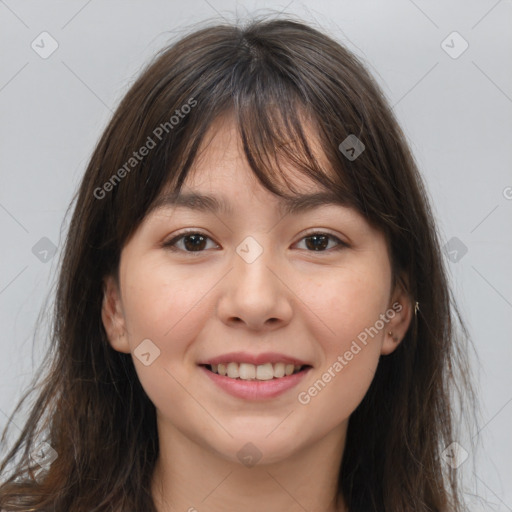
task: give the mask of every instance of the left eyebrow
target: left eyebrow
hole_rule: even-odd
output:
[[[221,212],[227,215],[233,215],[234,213],[232,206],[228,199],[223,196],[206,195],[195,192],[189,192],[185,193],[175,193],[165,194],[155,201],[150,211],[167,207],[180,207],[200,211],[215,213]],[[329,191],[324,191],[310,194],[305,194],[284,198],[279,198],[279,211],[282,215],[303,213],[319,207],[332,205],[348,207],[349,203],[347,199],[339,196],[333,192]]]

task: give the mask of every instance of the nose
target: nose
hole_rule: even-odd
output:
[[[217,308],[218,314],[222,321],[232,327],[237,326],[252,330],[263,330],[268,331],[281,328],[291,321],[292,313],[292,299],[293,295],[283,271],[277,263],[276,259],[271,250],[258,243],[251,237],[248,244],[240,244],[233,256],[233,269],[226,277],[223,284],[223,291]]]

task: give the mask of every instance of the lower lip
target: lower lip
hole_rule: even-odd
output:
[[[229,394],[236,397],[251,400],[259,400],[273,398],[279,396],[297,385],[305,376],[311,368],[311,366],[299,372],[292,375],[265,381],[253,380],[243,380],[231,378],[217,374],[209,370],[205,366],[200,366],[201,370],[217,385]]]

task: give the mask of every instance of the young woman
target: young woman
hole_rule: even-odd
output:
[[[459,315],[451,296],[427,195],[404,137],[378,86],[354,55],[321,32],[294,20],[254,21],[246,27],[219,25],[193,32],[162,52],[129,90],[95,149],[78,193],[61,266],[48,369],[23,432],[2,463],[1,510],[88,512],[253,511],[456,512],[464,510],[456,471],[443,461],[442,453],[454,440],[452,377],[458,368],[460,389],[471,392],[467,363],[454,324]]]

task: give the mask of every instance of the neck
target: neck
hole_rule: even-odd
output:
[[[211,449],[197,444],[169,424],[158,423],[160,452],[153,476],[152,489],[155,504],[158,512],[239,512],[242,504],[245,512],[284,512],[305,512],[347,512],[342,497],[338,495],[338,478],[345,441],[346,423],[315,443],[297,450],[284,460],[247,467],[240,463],[225,458]]]

